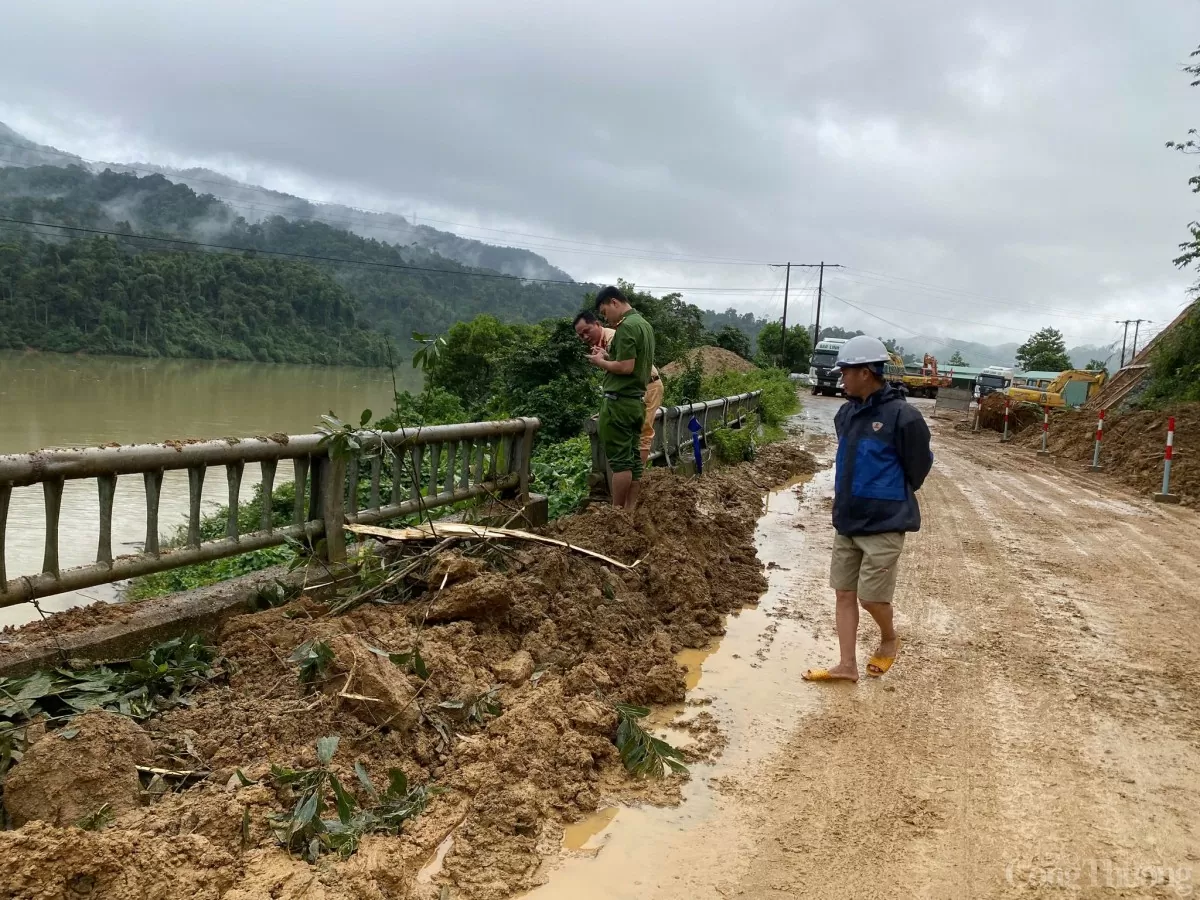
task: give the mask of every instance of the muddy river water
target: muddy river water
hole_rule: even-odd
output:
[[[0,454],[23,453],[48,447],[150,442],[176,438],[240,437],[279,432],[295,434],[311,432],[320,415],[332,409],[344,417],[356,416],[366,407],[379,412],[391,407],[391,373],[381,370],[178,360],[156,360],[0,352]],[[42,490],[37,487],[14,489],[7,523],[5,558],[9,577],[39,572],[42,563],[44,522]],[[98,530],[98,491],[94,480],[66,484],[60,526],[60,559],[65,567],[94,561]],[[121,478],[114,508],[113,539],[116,553],[139,549],[144,538],[145,504],[141,478]],[[160,521],[163,532],[171,532],[187,513],[187,472],[167,472],[162,489]],[[114,596],[111,585],[44,600],[42,607],[49,612]],[[24,604],[0,611],[0,626],[22,623],[36,617],[36,611]],[[225,478],[208,478],[204,496],[209,509],[225,501]],[[248,467],[240,496],[248,500],[257,482],[256,467]],[[401,389],[418,387],[411,366],[397,370]],[[286,465],[281,468],[277,484],[291,477]]]

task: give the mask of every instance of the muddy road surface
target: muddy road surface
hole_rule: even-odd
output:
[[[891,673],[853,685],[803,684],[800,672],[835,659],[832,596],[825,584],[829,550],[829,472],[772,496],[756,537],[771,585],[762,603],[731,621],[722,643],[682,661],[691,669],[689,703],[704,703],[725,730],[729,745],[719,760],[695,769],[680,807],[610,808],[568,830],[563,858],[551,864],[533,898],[806,898],[1177,897],[1197,894],[1192,868],[1200,864],[1200,702],[1196,615],[1200,597],[1200,520],[1192,511],[1160,507],[1107,479],[1039,461],[1030,449],[999,445],[995,435],[966,435],[933,418],[936,465],[921,494],[925,528],[906,547],[895,606],[904,647]],[[827,426],[838,402],[811,398],[804,413],[813,432]],[[864,666],[876,636],[863,624],[859,664]]]

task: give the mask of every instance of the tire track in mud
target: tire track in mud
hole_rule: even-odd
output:
[[[1154,524],[1156,511],[1145,499],[1114,500],[1089,490],[1077,491],[1073,480],[1056,471],[1038,475],[1020,456],[1004,460],[994,451],[983,456],[986,465],[1006,468],[1004,482],[1038,501],[1039,491],[1061,495],[1086,492],[1100,501],[1073,499],[1067,516],[1015,517],[1005,510],[1002,500],[994,505],[999,523],[1011,546],[1014,531],[1037,545],[1036,567],[1021,566],[1029,600],[1057,645],[1050,670],[1066,692],[1067,705],[1050,708],[1083,744],[1073,751],[1082,757],[1084,779],[1098,768],[1111,773],[1102,790],[1080,791],[1083,781],[1072,788],[1076,803],[1102,833],[1106,822],[1139,822],[1147,835],[1163,831],[1163,818],[1179,821],[1179,804],[1146,812],[1146,802],[1130,803],[1134,793],[1125,785],[1138,782],[1145,769],[1130,750],[1148,742],[1178,744],[1180,736],[1194,733],[1198,709],[1189,701],[1147,710],[1143,680],[1163,670],[1164,634],[1190,618],[1190,610],[1178,603],[1159,603],[1156,610],[1134,600],[1137,595],[1168,595],[1167,584],[1181,581],[1173,569],[1196,566],[1181,555],[1196,551],[1195,537],[1175,528],[1165,543]],[[1173,757],[1170,766],[1189,785],[1194,803],[1196,764],[1194,749]],[[1098,839],[1101,846],[1130,846],[1127,834]],[[1083,548],[1092,559],[1084,568],[1071,561],[1070,551]],[[1119,523],[1132,540],[1113,541]],[[1019,557],[1029,543],[1016,540],[1015,552]],[[1168,687],[1169,698],[1179,701],[1182,692]],[[1185,857],[1195,849],[1180,849]]]
[[[1190,626],[1200,572],[1196,516],[1187,510],[1162,510],[1097,476],[1049,467],[1012,447],[947,434],[934,424],[936,466],[921,495],[925,529],[912,537],[902,563],[895,613],[906,644],[892,673],[856,686],[804,685],[817,707],[795,709],[790,739],[763,762],[720,779],[716,815],[660,844],[647,834],[652,868],[622,867],[619,887],[594,880],[596,896],[651,896],[668,900],[820,898],[1169,897],[1189,895],[1200,846],[1191,812],[1200,802],[1200,708],[1192,698],[1197,670]],[[821,633],[812,655],[792,668],[826,663],[833,652],[833,601],[807,561],[783,589],[789,621]],[[805,552],[827,555],[828,508],[813,506],[797,514],[809,537]],[[1153,874],[1138,882],[1131,866],[1171,866],[1172,884]],[[868,625],[859,650],[874,650]]]
[[[1188,511],[1160,511],[1096,478],[1041,467],[1009,447],[990,447],[937,433],[937,464],[921,495],[925,528],[909,539],[895,606],[906,647],[891,674],[856,686],[809,686],[819,698],[819,709],[796,720],[791,738],[772,759],[723,783],[727,806],[690,841],[715,848],[734,831],[752,855],[730,860],[721,876],[683,878],[684,889],[671,891],[673,862],[666,858],[655,873],[656,898],[834,898],[1066,896],[1175,896],[1191,887],[1190,867],[1200,854],[1191,811],[1200,803],[1199,707],[1192,699],[1196,669],[1190,631],[1197,574],[1197,518]],[[809,586],[790,600],[800,621],[832,624],[832,597]],[[1129,866],[1170,865],[1178,881],[1130,880]],[[827,528],[827,511],[803,520],[807,528]]]

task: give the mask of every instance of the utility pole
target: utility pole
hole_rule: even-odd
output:
[[[1121,368],[1124,368],[1126,356],[1125,353],[1128,334],[1128,328],[1130,324],[1135,324],[1135,333],[1132,352],[1129,357],[1130,363],[1136,355],[1136,351],[1138,331],[1139,326],[1143,322],[1149,323],[1150,320],[1139,319],[1135,320],[1128,320],[1117,320],[1115,324],[1124,324],[1124,330],[1121,355]]]
[[[1130,359],[1131,363],[1136,356],[1137,352],[1137,344],[1139,327],[1141,322],[1145,321],[1149,324],[1149,320],[1137,319],[1139,320],[1135,320],[1135,334],[1133,340],[1133,344]]]
[[[781,362],[784,368],[789,368],[787,364],[786,348],[787,328],[787,313],[788,295],[790,283],[790,274],[791,262],[786,263],[785,282],[785,292],[783,304],[782,329],[781,340]]]
[[[823,275],[825,267],[834,268],[841,268],[841,264],[827,264],[822,261],[816,264],[794,263],[788,262],[784,264],[772,264],[772,267],[786,267],[785,278],[785,290],[782,325],[783,331],[781,342],[781,349],[786,362],[786,342],[787,328],[786,324],[788,295],[790,280],[790,268],[794,266],[800,268],[819,268],[819,278],[818,293],[816,303],[816,329],[813,342],[814,346],[819,338],[820,322],[820,308],[823,289]]]
[[[818,293],[816,302],[814,335],[813,340],[813,347],[815,348],[816,344],[819,340],[820,328],[820,315],[823,290],[823,273],[825,265],[823,261],[819,265],[819,278]]]

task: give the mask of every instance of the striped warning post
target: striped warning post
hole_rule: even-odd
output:
[[[1044,405],[1044,416],[1042,428],[1042,438],[1041,449],[1038,453],[1039,457],[1046,457],[1050,456],[1048,449],[1049,415],[1049,407]]]
[[[1091,471],[1101,471],[1103,468],[1100,463],[1100,454],[1105,416],[1105,410],[1101,409],[1099,412],[1098,422],[1096,430],[1094,453],[1091,467]]]
[[[1175,417],[1168,417],[1168,426],[1164,457],[1164,466],[1162,488],[1161,493],[1154,495],[1154,500],[1158,502],[1171,503],[1179,503],[1179,497],[1170,493],[1169,485],[1173,454],[1175,427]]]
[[[1009,425],[1010,419],[1010,407],[1011,403],[1010,399],[1007,395],[1005,398],[1004,417],[1004,429],[1001,442],[1008,442],[1010,439]]]

